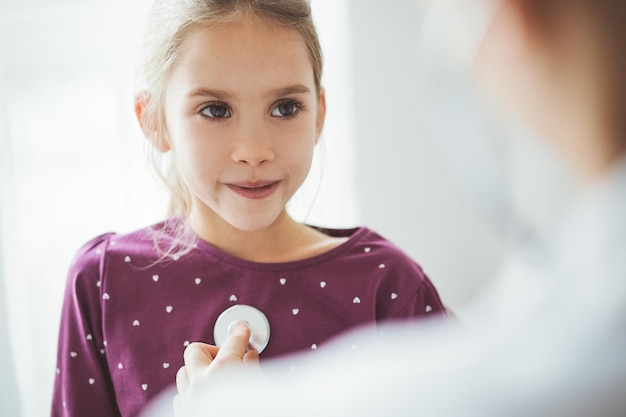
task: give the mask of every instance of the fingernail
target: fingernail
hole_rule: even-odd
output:
[[[242,331],[244,327],[249,329],[250,331],[250,328],[247,322],[243,321],[236,321],[238,322],[233,322],[229,327],[228,335],[232,335],[235,331]]]
[[[243,330],[244,327],[250,330],[250,328],[247,322],[243,321],[239,321],[237,324],[237,328],[238,326],[239,330]]]

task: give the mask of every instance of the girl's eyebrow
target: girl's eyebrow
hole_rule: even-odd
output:
[[[205,88],[198,88],[192,90],[187,93],[187,96],[192,97],[211,97],[215,98],[219,100],[225,100],[231,97],[231,94],[225,91],[221,90]]]
[[[302,84],[298,84],[285,87],[272,91],[271,95],[280,96],[288,95],[293,94],[302,94],[309,93],[311,90],[306,86]]]
[[[219,100],[225,100],[232,98],[232,94],[223,90],[200,87],[192,90],[187,93],[187,97],[212,97]],[[308,87],[302,84],[295,84],[269,91],[268,95],[279,97],[294,94],[304,94],[312,92]]]

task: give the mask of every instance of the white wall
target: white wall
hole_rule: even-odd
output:
[[[150,171],[143,149],[145,143],[134,120],[132,94],[132,81],[136,41],[148,1],[46,0],[12,2],[0,0],[0,203],[1,255],[4,272],[10,341],[14,356],[13,364],[21,397],[21,412],[24,417],[42,416],[49,413],[54,376],[59,318],[67,270],[75,251],[89,238],[109,230],[124,231],[156,221],[165,214],[165,193]]]
[[[2,263],[2,258],[0,255],[0,372],[2,376],[0,379],[0,404],[2,404],[2,416],[20,416],[20,404],[13,360],[13,354],[9,338],[7,306],[6,300],[8,295],[5,290],[3,266]],[[1,240],[0,238],[0,254],[2,249]]]

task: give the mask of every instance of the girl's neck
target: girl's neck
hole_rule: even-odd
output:
[[[326,251],[346,240],[332,238],[308,226],[297,222],[291,218],[285,210],[279,216],[269,227],[251,232],[239,230],[217,216],[211,219],[204,218],[196,212],[192,212],[189,217],[191,226],[199,237],[222,251],[238,258],[255,262],[270,263],[287,262],[304,259]]]

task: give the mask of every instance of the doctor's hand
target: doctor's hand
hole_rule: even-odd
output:
[[[184,364],[176,374],[176,384],[178,392],[174,399],[174,408],[176,416],[181,416],[195,388],[213,377],[218,373],[228,368],[236,367],[244,364],[253,366],[257,372],[260,369],[258,365],[259,353],[249,346],[250,332],[249,327],[242,323],[238,323],[232,333],[221,347],[197,342],[189,344],[184,352]]]

